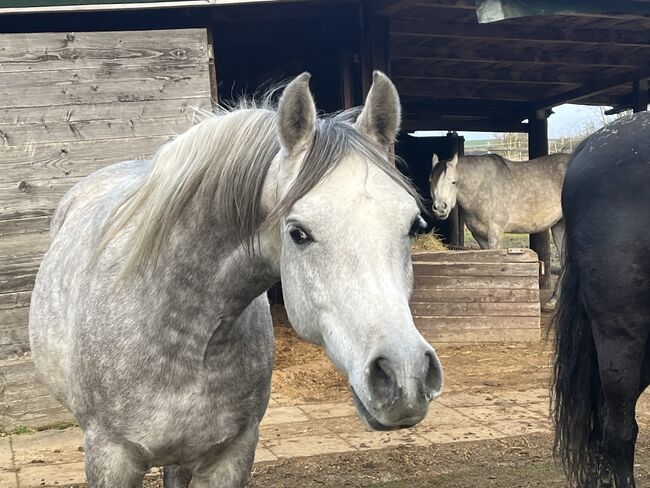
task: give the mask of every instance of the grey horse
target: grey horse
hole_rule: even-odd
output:
[[[244,487],[253,462],[259,427],[269,400],[274,345],[270,310],[265,291],[281,278],[289,319],[300,336],[323,346],[329,357],[347,377],[360,415],[371,428],[388,430],[415,425],[425,417],[430,401],[442,393],[443,373],[438,357],[414,326],[408,303],[412,285],[409,236],[422,224],[415,192],[394,166],[389,149],[400,127],[400,103],[390,79],[377,71],[363,111],[318,118],[306,72],[285,87],[278,105],[246,106],[212,115],[158,150],[152,161],[128,161],[104,168],[75,185],[63,198],[51,220],[52,244],[41,265],[34,287],[30,315],[30,342],[37,371],[56,397],[74,414],[83,430],[87,479],[92,488],[138,487],[150,466],[166,466],[165,486],[187,486],[191,477],[195,488]],[[360,238],[359,228],[372,233],[373,239]]]
[[[439,161],[437,155],[433,155],[430,185],[434,215],[440,219],[446,219],[453,208],[458,204],[459,211],[466,225],[482,249],[499,249],[503,247],[504,233],[538,233],[550,229],[562,263],[563,255],[564,224],[561,205],[561,192],[570,154],[559,153],[523,162],[512,162],[498,155],[482,155],[454,156],[450,161]],[[559,291],[556,287],[550,300],[544,306],[544,310],[553,310]]]

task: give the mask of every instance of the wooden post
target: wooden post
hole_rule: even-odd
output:
[[[354,93],[353,66],[353,61],[352,54],[347,50],[340,53],[341,90],[342,108],[345,110],[349,109],[355,106]]]
[[[636,113],[646,111],[648,107],[648,79],[644,78],[646,79],[634,80],[633,85],[633,112]]]
[[[381,17],[367,15],[362,6],[360,6],[361,44],[362,82],[364,99],[367,94],[372,83],[372,74],[374,70],[379,70],[390,76],[390,53],[389,49],[390,43],[388,19]]]
[[[453,246],[464,247],[464,222],[459,211],[458,204],[452,210],[448,218],[450,225],[449,230],[450,244]],[[460,156],[464,154],[464,138],[458,136],[458,134],[454,132],[448,132],[447,137],[451,139],[450,144],[454,146],[453,151]]]
[[[538,110],[529,117],[529,132],[528,136],[529,148],[529,159],[532,159],[543,156],[548,155],[548,122],[546,110]],[[539,261],[543,263],[542,273],[540,273],[540,289],[551,289],[551,267],[550,231],[540,233],[530,235],[530,248],[538,254]]]

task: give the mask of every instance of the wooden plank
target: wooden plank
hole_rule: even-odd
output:
[[[587,83],[577,88],[559,93],[552,96],[540,97],[541,99],[534,103],[534,108],[540,110],[550,108],[565,103],[577,102],[611,90],[629,83],[635,78],[642,78],[650,76],[650,70],[643,68],[633,75],[624,75],[611,78],[600,78],[596,81],[591,83]]]
[[[131,120],[140,119],[151,120],[159,118],[164,119],[175,117],[182,118],[191,122],[195,120],[196,108],[210,110],[211,106],[208,100],[198,99],[189,99],[183,97],[176,99],[156,100],[141,102],[89,104],[81,103],[70,106],[53,106],[49,105],[23,108],[8,108],[2,111],[2,122],[8,124],[53,124],[65,122],[82,122],[102,120],[114,120],[118,119]],[[41,102],[47,103],[47,100]]]
[[[55,179],[78,178],[110,164],[132,159],[149,159],[158,148],[173,138],[171,135],[132,137],[94,141],[79,141],[7,147],[0,159],[0,213],[8,210],[3,204],[5,198],[12,199],[7,192],[20,192],[16,194],[28,194],[31,189],[23,187],[19,191],[17,183],[25,179],[28,183]],[[0,216],[0,221],[8,216]]]
[[[435,331],[431,330],[421,331],[422,334],[427,341],[433,345],[448,344],[489,343],[535,342],[539,342],[541,338],[541,333],[540,329],[528,328],[530,329],[475,329],[455,330]]]
[[[529,276],[521,277],[515,277],[501,276],[497,277],[479,276],[450,276],[420,277],[416,276],[414,280],[416,287],[439,287],[444,286],[452,288],[504,288],[527,289],[533,289],[538,287],[538,278]]]
[[[28,307],[31,299],[31,291],[24,291],[26,292],[8,293],[4,293],[0,294],[0,310],[11,309],[17,307]]]
[[[473,317],[481,323],[486,316],[497,317],[501,320],[504,317],[534,317],[538,318],[540,313],[540,301],[527,303],[517,302],[507,302],[503,303],[495,302],[490,303],[472,302],[465,303],[459,302],[411,302],[410,306],[412,314],[419,317],[429,316],[433,315],[438,316],[469,316]]]
[[[537,277],[538,273],[537,263],[474,263],[468,262],[464,263],[428,262],[419,262],[413,265],[415,277],[449,276],[463,276],[514,277]]]
[[[28,328],[29,306],[19,307],[10,309],[0,310],[0,360],[21,356],[30,351]]]
[[[557,84],[570,85],[583,84],[596,76],[614,76],[627,73],[633,75],[634,71],[626,68],[592,69],[578,69],[564,65],[544,67],[534,70],[528,70],[509,63],[497,63],[490,61],[477,61],[470,63],[440,59],[396,59],[392,65],[392,77],[397,78],[410,78],[487,81],[495,81],[525,84]]]
[[[435,316],[414,316],[413,318],[418,330],[431,330],[440,331],[453,330],[458,331],[468,329],[472,330],[499,329],[520,329],[535,328],[539,329],[540,325],[540,316],[486,316],[479,318],[475,316]]]
[[[413,79],[399,78],[394,81],[401,96],[444,98],[448,97],[485,100],[514,101],[524,102],[530,101],[532,94],[551,96],[566,86],[562,85],[557,86],[545,84],[515,84],[495,81],[478,83],[470,81],[453,81],[430,79]]]
[[[210,86],[203,81],[203,76],[189,77],[177,75],[163,79],[135,74],[129,78],[115,79],[99,77],[96,71],[89,70],[80,72],[86,75],[77,82],[73,82],[66,76],[70,73],[66,71],[51,71],[43,72],[43,78],[35,83],[23,84],[16,80],[19,76],[13,73],[0,73],[0,108],[43,106],[43,100],[47,99],[49,105],[71,105],[79,103],[89,104],[104,103],[124,103],[184,98],[189,99],[210,98]],[[206,78],[210,75],[206,66],[202,72]]]
[[[496,39],[506,41],[525,41],[533,43],[550,44],[559,48],[568,45],[597,45],[606,46],[609,50],[610,46],[650,47],[650,37],[643,31],[620,30],[612,28],[606,29],[562,28],[551,26],[540,27],[523,24],[516,24],[502,25],[498,23],[479,24],[475,23],[443,22],[431,22],[427,20],[405,19],[391,19],[390,28],[391,35],[397,35],[435,38],[452,36],[479,39]]]
[[[46,388],[37,379],[35,368],[31,360],[27,357],[19,359],[0,361],[0,382],[2,386],[0,390],[0,427],[5,432],[10,432],[20,427],[41,428],[51,427],[66,423],[74,422],[72,415],[59,403],[52,397]]]
[[[6,257],[0,255],[0,294],[5,293],[24,291],[28,291],[32,289],[38,268],[42,259],[42,254],[29,254],[27,255]]]
[[[424,44],[412,45],[401,42],[399,38],[394,40],[391,51],[393,59],[406,58],[420,59],[437,58],[461,61],[486,61],[503,62],[522,65],[544,65],[551,63],[558,65],[604,67],[630,67],[638,69],[642,69],[650,64],[650,53],[636,53],[632,48],[625,52],[619,52],[613,53],[609,50],[592,50],[588,51],[572,49],[544,49],[529,45],[520,45],[517,50],[511,49],[511,43],[495,41],[483,41],[479,43],[475,41],[457,38],[436,39],[434,44]]]
[[[23,146],[33,147],[36,140],[38,144],[58,144],[69,142],[88,140],[96,141],[110,139],[120,139],[134,137],[149,137],[183,133],[191,124],[183,117],[175,117],[150,119],[142,118],[127,119],[123,118],[103,120],[54,122],[47,124],[8,124],[0,123],[0,138],[4,142],[3,152],[10,147]]]
[[[42,255],[46,252],[49,247],[50,241],[50,236],[49,232],[26,232],[0,237],[0,260],[5,258],[10,259],[17,256],[22,256],[35,254]]]
[[[433,252],[427,251],[412,252],[412,262],[417,263],[425,261],[429,262],[448,263],[511,263],[534,262],[538,261],[536,254],[529,249],[524,248],[518,249],[487,250],[453,251],[437,251]]]
[[[431,303],[529,303],[539,303],[539,289],[502,289],[480,288],[469,288],[465,289],[440,287],[436,288],[430,288],[418,287],[414,289],[411,299],[412,302]]]
[[[49,234],[51,216],[43,216],[41,217],[37,217],[21,219],[5,220],[0,220],[0,241],[1,243],[3,238],[17,234],[30,234],[34,233],[39,234]]]
[[[81,69],[101,69],[110,70],[120,66],[141,66],[149,64],[161,66],[207,66],[209,55],[205,38],[205,29],[172,29],[168,30],[134,31],[80,32],[5,34],[0,45],[0,72],[12,72]]]

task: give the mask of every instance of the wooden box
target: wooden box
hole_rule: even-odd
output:
[[[433,344],[452,343],[508,342],[528,342],[541,340],[540,316],[539,267],[537,255],[529,249],[510,249],[506,250],[419,252],[412,255],[415,283],[411,306],[416,326],[427,340]]]

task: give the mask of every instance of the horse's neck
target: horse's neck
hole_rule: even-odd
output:
[[[502,175],[502,168],[493,159],[473,158],[469,158],[459,161],[458,168],[457,191],[457,200],[458,204],[466,213],[475,214],[482,213],[485,209],[485,202],[491,199],[490,193],[496,190],[496,182]]]
[[[206,323],[191,332],[202,337],[195,337],[195,341],[209,340],[215,328],[225,329],[236,320],[253,300],[273,285],[279,279],[273,265],[260,257],[264,252],[247,252],[241,244],[233,241],[233,232],[222,228],[215,222],[197,227],[196,213],[189,210],[178,222],[159,260],[159,265],[151,279],[160,287],[169,308],[189,323],[202,321]],[[261,237],[259,243],[263,248],[269,246],[267,239]]]

